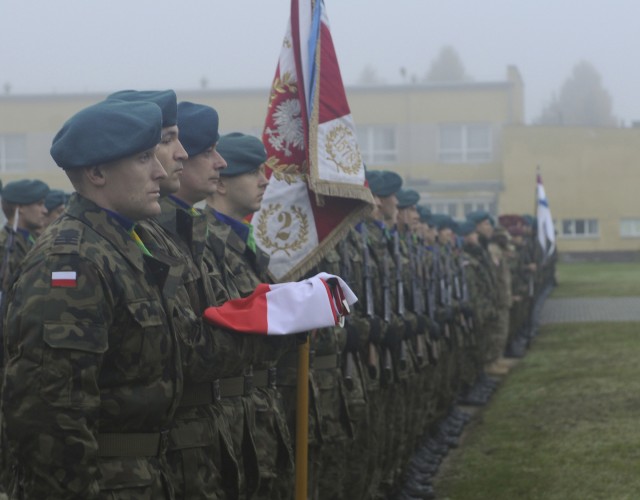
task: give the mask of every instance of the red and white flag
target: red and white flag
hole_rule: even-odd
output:
[[[208,307],[204,313],[204,319],[210,323],[225,329],[244,333],[264,335],[283,335],[299,333],[319,328],[337,326],[349,312],[349,306],[357,301],[356,296],[341,278],[325,273],[321,273],[313,277],[299,282],[276,284],[261,284],[246,298],[230,300],[218,307]]]
[[[323,0],[292,0],[290,18],[271,91],[263,136],[268,158],[266,165],[270,181],[260,209],[252,218],[256,243],[271,255],[270,270],[278,280],[296,280],[322,259],[326,252],[373,203],[372,195],[365,183],[365,173],[354,124],[347,101],[333,44]]]

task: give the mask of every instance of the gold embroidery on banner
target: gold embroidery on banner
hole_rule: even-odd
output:
[[[334,162],[339,172],[342,171],[348,175],[356,175],[360,170],[362,163],[362,158],[352,131],[351,129],[343,125],[338,125],[327,134],[325,150],[330,160]]]
[[[269,108],[278,94],[283,94],[288,93],[293,94],[297,94],[297,90],[296,81],[292,77],[291,73],[285,72],[280,78],[276,77],[273,82],[269,100]]]
[[[287,164],[281,163],[277,157],[271,156],[264,164],[273,171],[273,175],[277,180],[284,181],[290,185],[302,179],[305,176],[299,172],[299,166],[295,164]],[[306,160],[301,167],[306,169]]]
[[[279,251],[284,251],[287,256],[291,256],[291,252],[295,252],[301,249],[304,244],[308,241],[309,229],[308,217],[303,213],[302,208],[296,206],[292,206],[290,211],[280,211],[282,206],[279,204],[270,204],[265,210],[260,213],[256,233],[263,247],[272,255]],[[269,219],[279,211],[276,219],[279,226],[275,235],[275,239],[283,242],[273,241],[269,236],[268,231]],[[300,223],[300,230],[294,235],[291,228],[295,218]],[[292,242],[292,237],[295,237]]]

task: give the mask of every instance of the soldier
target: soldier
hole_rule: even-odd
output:
[[[267,158],[263,143],[256,137],[239,133],[232,133],[221,137],[217,149],[227,163],[227,167],[220,172],[220,178],[214,191],[207,198],[206,210],[210,232],[225,245],[224,263],[228,272],[225,279],[238,291],[232,298],[249,296],[260,283],[273,283],[273,279],[268,270],[269,257],[256,243],[253,237],[253,226],[245,220],[259,209],[268,181],[265,175],[264,164]],[[249,447],[255,451],[256,464],[244,461],[248,481],[258,482],[255,498],[281,498],[293,489],[293,453],[281,395],[276,388],[276,367],[280,356],[296,347],[296,339],[253,336],[244,339],[244,345],[250,354],[246,362],[246,375],[252,382],[253,389],[246,394],[244,404],[247,409],[247,420],[242,428],[236,420],[234,436],[238,454]]]
[[[55,220],[63,213],[70,196],[61,190],[53,189],[47,195],[45,199],[45,208],[47,209],[47,213],[44,224],[44,228],[48,227]]]
[[[28,251],[34,244],[38,233],[44,228],[47,211],[45,204],[45,198],[49,191],[49,187],[43,181],[27,179],[7,183],[2,191],[2,210],[8,221],[0,233],[0,289],[6,292],[14,271],[23,259]]]
[[[162,116],[159,107],[153,103],[105,101],[82,110],[68,120],[54,138],[50,154],[65,171],[75,189],[66,213],[50,226],[21,265],[19,277],[11,287],[4,321],[6,362],[2,408],[5,447],[12,467],[8,490],[12,498],[173,498],[164,456],[167,440],[166,434],[182,392],[182,370],[173,315],[166,314],[176,287],[172,276],[181,271],[181,262],[151,257],[137,238],[136,221],[159,214],[159,183],[167,175],[154,154],[161,135]]]

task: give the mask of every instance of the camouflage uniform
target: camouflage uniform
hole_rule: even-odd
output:
[[[251,384],[240,399],[223,402],[228,417],[237,419],[234,423],[231,419],[236,455],[242,453],[247,484],[256,484],[254,497],[259,498],[281,498],[284,493],[293,491],[293,454],[281,396],[276,387],[276,365],[279,358],[297,344],[295,338],[285,337],[277,338],[247,335],[241,339],[247,355],[243,361],[247,379]],[[237,232],[229,224],[218,219],[212,210],[207,207],[206,215],[210,232],[225,245],[225,283],[229,283],[236,292],[231,298],[245,297],[251,294],[259,284],[274,282],[268,270],[269,256],[257,246],[254,252]],[[241,416],[246,423],[240,429]]]
[[[12,280],[13,274],[15,270],[22,261],[30,249],[34,244],[35,238],[22,229],[15,232],[7,224],[0,233],[0,270],[4,272],[0,278],[0,288],[6,291]],[[11,234],[13,234],[13,241],[9,242]]]
[[[190,326],[191,337],[183,339],[184,395],[176,412],[174,424],[169,435],[168,457],[177,498],[233,498],[239,495],[239,471],[233,451],[230,428],[220,401],[216,398],[215,387],[224,371],[243,364],[243,353],[237,334],[223,331],[202,323],[199,318],[205,307],[218,304],[221,299],[228,300],[222,285],[220,265],[206,248],[207,220],[205,216],[169,196],[160,200],[162,214],[140,224],[139,235],[153,254],[165,253],[186,263],[182,281],[184,292],[176,296],[185,317],[194,317]]]
[[[166,434],[182,393],[182,370],[177,335],[185,335],[174,322],[175,303],[173,299],[180,281],[182,262],[146,256],[120,223],[92,202],[76,194],[71,198],[67,212],[47,229],[21,266],[19,277],[8,293],[8,308],[4,323],[6,362],[2,415],[4,422],[3,441],[13,467],[7,491],[15,498],[117,498],[156,499],[173,497],[165,458]],[[77,273],[65,286],[58,286],[52,273],[62,271]]]
[[[503,354],[505,349],[509,331],[509,310],[512,304],[511,277],[511,272],[505,251],[496,243],[490,243],[489,250],[492,260],[495,264],[497,281],[496,294],[497,301],[495,304],[497,311],[497,316],[496,327],[491,333],[488,350],[487,361],[491,362],[500,358]]]

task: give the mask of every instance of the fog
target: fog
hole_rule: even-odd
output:
[[[211,89],[269,87],[273,76],[289,12],[289,0],[178,1],[158,0],[57,0],[49,2],[30,0],[0,0],[0,94],[106,92],[124,88],[173,88],[180,91],[205,86]],[[613,101],[613,113],[626,125],[640,118],[640,67],[634,58],[638,44],[637,23],[640,16],[640,2],[634,0],[540,0],[533,2],[506,0],[471,1],[467,0],[324,0],[345,85],[356,84],[366,65],[374,69],[379,79],[391,85],[422,78],[443,46],[452,45],[460,56],[467,72],[475,81],[505,81],[507,65],[512,64],[519,68],[525,84],[527,122],[535,119],[554,93],[558,91],[577,63],[588,60],[597,70]],[[400,68],[406,68],[404,79]]]

